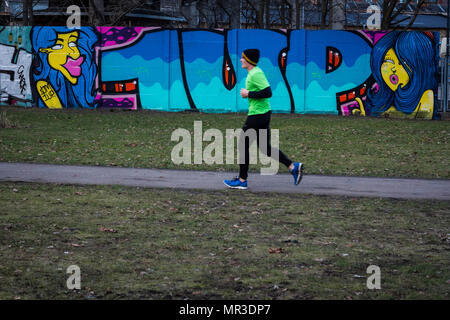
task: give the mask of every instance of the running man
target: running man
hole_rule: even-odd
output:
[[[303,164],[298,162],[291,161],[281,150],[273,149],[270,145],[270,123],[271,111],[269,99],[272,95],[271,87],[264,73],[257,65],[260,57],[260,53],[258,49],[248,49],[243,52],[240,60],[243,68],[247,70],[248,74],[246,80],[246,89],[242,88],[240,92],[242,98],[248,98],[249,104],[248,116],[242,129],[244,134],[248,129],[254,129],[256,132],[258,149],[260,147],[259,142],[259,129],[266,129],[268,133],[267,146],[263,151],[270,157],[271,151],[278,152],[278,161],[286,166],[294,178],[294,184],[298,185],[302,179],[303,171]],[[244,163],[240,163],[239,175],[231,180],[224,180],[224,183],[230,188],[243,189],[247,189],[247,183],[249,164],[249,151],[250,143],[248,135],[245,139],[245,159]]]

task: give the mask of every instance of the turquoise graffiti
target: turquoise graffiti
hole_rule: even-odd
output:
[[[86,27],[70,30],[64,27],[49,27],[0,27],[0,72],[1,104],[16,104],[49,108],[116,108],[134,110],[145,109],[166,111],[247,112],[247,101],[241,98],[239,92],[245,85],[246,71],[242,69],[239,61],[243,50],[256,47],[262,53],[258,65],[263,69],[270,83],[273,94],[271,100],[272,111],[278,113],[328,114],[417,118],[431,119],[436,118],[439,32],[427,32],[306,30],[216,29],[165,29],[157,27]]]
[[[240,67],[239,61],[242,51],[248,48],[258,48],[261,52],[260,66],[265,72],[270,82],[273,94],[271,104],[274,112],[317,113],[339,113],[336,98],[338,93],[359,88],[368,82],[371,74],[370,63],[371,39],[365,33],[351,32],[290,30],[169,30],[144,28],[123,33],[135,35],[129,40],[118,44],[106,39],[107,44],[100,49],[100,81],[102,85],[103,95],[108,95],[104,105],[114,106],[110,99],[116,95],[117,104],[123,105],[126,101],[134,108],[165,110],[184,110],[188,109],[206,112],[246,112],[246,101],[239,99],[239,89],[244,86],[246,74]],[[329,63],[328,56],[332,53],[335,60]],[[104,31],[100,29],[103,34],[109,32],[114,35],[110,28]],[[127,86],[131,91],[128,95]]]

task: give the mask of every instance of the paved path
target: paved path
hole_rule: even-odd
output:
[[[15,181],[47,183],[113,185],[119,185],[162,188],[221,190],[227,189],[222,180],[231,178],[234,173],[226,172],[218,172],[127,168],[113,167],[78,166],[0,162],[0,181]],[[305,175],[300,185],[296,186],[292,185],[292,177],[288,174],[280,174],[273,176],[263,176],[259,174],[249,174],[249,191],[256,192],[303,193],[323,195],[364,196],[409,199],[425,199],[450,200],[450,180],[381,178],[309,175]]]

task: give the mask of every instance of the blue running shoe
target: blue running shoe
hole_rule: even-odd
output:
[[[293,175],[294,179],[294,185],[298,185],[300,182],[302,178],[303,174],[303,164],[298,162],[294,162],[294,168],[289,172]]]
[[[239,177],[236,177],[231,180],[224,180],[224,184],[230,188],[239,189],[247,189],[247,181],[243,182],[240,181]]]

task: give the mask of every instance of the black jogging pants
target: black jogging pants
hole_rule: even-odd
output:
[[[260,129],[267,129],[267,143],[265,151],[263,147],[262,150],[267,156],[272,157],[272,152],[278,152],[278,161],[288,167],[291,165],[292,161],[280,150],[275,148],[272,150],[270,143],[270,125],[271,111],[264,114],[252,115],[247,116],[247,118],[242,129],[244,134],[248,129],[253,129],[256,131],[256,135],[258,150],[260,147]],[[249,150],[251,142],[251,137],[247,136],[241,135],[239,139],[239,143],[245,143],[244,149],[245,153],[244,163],[240,163],[239,177],[246,180],[248,176],[249,162]]]

